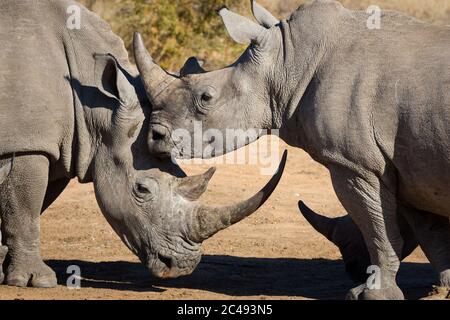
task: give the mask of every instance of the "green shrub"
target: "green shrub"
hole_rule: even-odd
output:
[[[191,56],[198,56],[206,60],[209,68],[224,66],[229,63],[241,53],[243,48],[231,41],[227,35],[217,11],[224,5],[242,12],[248,7],[248,1],[235,0],[114,0],[83,0],[84,4],[98,13],[110,23],[113,29],[124,41],[130,51],[134,31],[141,32],[154,59],[161,65],[169,70],[178,70],[187,58]]]

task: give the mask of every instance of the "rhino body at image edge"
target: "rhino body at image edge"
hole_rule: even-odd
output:
[[[289,19],[279,22],[252,1],[257,24],[224,8],[220,12],[230,36],[238,43],[252,43],[235,63],[224,69],[208,72],[191,58],[183,68],[190,71],[177,77],[169,75],[144,55],[137,63],[149,97],[153,102],[154,108],[148,142],[153,153],[161,157],[174,154],[186,158],[204,156],[202,151],[212,143],[205,140],[201,150],[184,148],[173,143],[172,132],[180,128],[186,129],[193,137],[195,120],[201,121],[204,130],[213,129],[221,131],[224,137],[226,129],[279,129],[281,138],[293,146],[304,149],[317,161],[329,169],[337,196],[352,218],[345,223],[358,225],[340,230],[362,230],[355,235],[348,235],[347,243],[364,238],[366,246],[357,245],[358,249],[370,256],[371,264],[381,267],[382,288],[374,291],[364,287],[355,294],[364,299],[402,299],[403,295],[396,283],[395,278],[406,248],[414,248],[418,242],[440,275],[441,285],[450,286],[450,196],[448,186],[450,178],[448,109],[450,104],[450,68],[448,56],[450,51],[450,27],[431,25],[394,11],[382,11],[380,29],[367,28],[368,12],[346,10],[338,1],[318,0],[309,5],[301,6]],[[244,146],[224,143],[223,147],[214,145],[217,155]],[[156,79],[169,86],[160,94],[158,82],[145,81],[146,77]]]

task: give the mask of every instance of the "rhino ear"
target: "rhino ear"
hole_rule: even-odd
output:
[[[258,42],[259,37],[268,30],[245,17],[239,15],[231,11],[225,7],[218,11],[228,32],[232,39],[238,43],[243,44],[248,44]]]
[[[180,71],[180,77],[182,77],[191,74],[199,74],[207,72],[202,68],[204,61],[199,59],[195,57],[190,57],[186,62]]]
[[[255,18],[260,24],[266,28],[271,28],[280,22],[277,18],[272,15],[269,11],[255,1],[251,0],[251,6],[253,14]]]
[[[95,79],[97,88],[105,95],[121,102],[126,105],[132,101],[136,93],[133,86],[120,67],[116,59],[111,54],[94,54],[95,62]]]

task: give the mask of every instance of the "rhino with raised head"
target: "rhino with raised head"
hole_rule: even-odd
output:
[[[293,146],[304,149],[317,161],[329,169],[335,192],[352,219],[341,220],[337,230],[355,230],[353,235],[340,235],[348,244],[368,254],[370,263],[380,268],[380,287],[364,286],[351,292],[354,298],[369,299],[403,299],[403,294],[396,283],[396,275],[406,248],[401,229],[409,229],[439,273],[443,285],[450,285],[450,191],[447,184],[450,179],[450,133],[449,129],[450,91],[450,27],[427,24],[397,12],[383,11],[380,29],[367,28],[369,16],[366,12],[347,10],[337,1],[316,0],[313,4],[301,6],[289,19],[280,21],[253,0],[251,5],[258,24],[223,7],[219,12],[230,35],[237,43],[251,44],[236,62],[224,69],[206,73],[196,59],[189,59],[180,76],[169,75],[153,61],[140,43],[134,44],[144,52],[137,55],[137,64],[154,108],[148,140],[150,151],[162,158],[170,155],[180,157],[201,157],[205,148],[216,151],[205,156],[218,155],[242,146],[248,139],[241,139],[240,146],[217,138],[204,140],[202,148],[186,145],[183,139],[174,139],[173,132],[182,127],[195,137],[195,121],[201,122],[202,128],[220,130],[224,137],[227,129],[279,129],[281,138]],[[358,245],[358,239],[364,239],[365,246]],[[400,214],[405,222],[399,223]]]
[[[71,179],[76,178],[82,183],[93,182],[98,203],[105,217],[129,249],[138,256],[154,276],[164,278],[186,275],[192,272],[200,261],[202,242],[219,231],[241,220],[257,210],[271,194],[280,179],[286,159],[284,156],[279,171],[261,191],[249,199],[229,206],[211,207],[197,201],[204,191],[215,170],[210,170],[203,175],[186,177],[179,167],[170,161],[161,161],[150,155],[146,141],[151,106],[145,93],[140,76],[130,64],[123,43],[98,16],[71,0],[45,1],[23,0],[0,1],[0,166],[0,208],[2,243],[7,247],[1,247],[0,258],[9,250],[5,264],[5,284],[17,286],[52,287],[56,285],[55,273],[43,262],[40,250],[40,215],[63,191]],[[67,27],[68,12],[79,12],[80,29]]]

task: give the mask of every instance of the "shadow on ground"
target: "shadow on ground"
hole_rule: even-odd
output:
[[[163,292],[165,288],[182,288],[200,290],[240,297],[264,295],[269,296],[278,296],[303,297],[313,299],[342,299],[350,288],[356,286],[345,273],[342,261],[338,260],[316,259],[311,260],[282,258],[248,258],[228,256],[204,256],[196,271],[191,275],[183,278],[168,280],[161,280],[153,279],[142,264],[130,262],[95,262],[72,260],[52,260],[46,262],[58,273],[58,283],[65,286],[68,276],[66,272],[68,266],[75,265],[80,266],[83,279],[81,285],[85,287],[144,292]],[[426,295],[435,279],[435,274],[429,264],[415,263],[403,263],[399,275],[399,283],[405,294],[407,299],[417,299]]]

